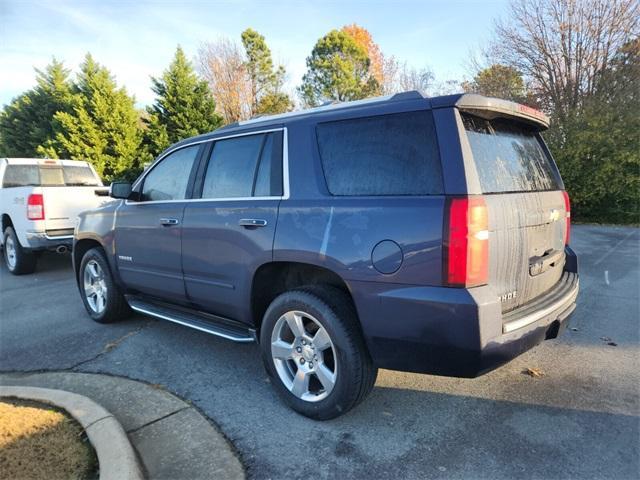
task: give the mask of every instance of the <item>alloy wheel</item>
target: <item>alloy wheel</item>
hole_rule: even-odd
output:
[[[16,267],[17,259],[16,245],[12,237],[10,235],[6,237],[6,242],[4,247],[5,249],[5,254],[7,263],[10,269],[12,270]]]
[[[317,319],[310,314],[300,311],[289,311],[282,315],[277,321],[272,333],[271,342],[271,354],[277,372],[280,379],[289,391],[298,398],[310,402],[320,401],[328,396],[335,386],[338,372],[338,361],[334,345],[327,331]]]
[[[85,266],[83,277],[84,292],[88,305],[94,313],[99,314],[103,312],[106,307],[107,297],[107,286],[103,270],[95,260],[90,260]]]

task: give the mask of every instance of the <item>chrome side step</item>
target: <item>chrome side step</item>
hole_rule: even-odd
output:
[[[251,329],[224,323],[224,319],[210,315],[187,311],[186,309],[175,308],[162,304],[162,305],[146,301],[134,296],[127,296],[126,299],[132,309],[137,312],[182,325],[239,343],[248,343],[256,341],[255,331]]]

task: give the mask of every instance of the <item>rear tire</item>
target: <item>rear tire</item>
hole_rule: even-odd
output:
[[[361,335],[356,312],[350,298],[339,289],[328,286],[310,286],[283,293],[272,302],[264,316],[260,336],[261,351],[266,370],[271,377],[276,390],[287,405],[300,414],[316,420],[327,420],[342,415],[360,403],[371,392],[377,376],[377,369],[373,364]]]
[[[6,266],[10,273],[16,275],[29,274],[34,272],[36,267],[37,261],[34,253],[22,247],[16,234],[13,227],[7,227],[3,233],[3,254]]]
[[[93,320],[99,323],[112,323],[124,319],[130,315],[131,311],[121,290],[114,280],[107,260],[101,248],[92,248],[86,252],[82,258],[78,275],[78,284],[82,300],[89,315]]]

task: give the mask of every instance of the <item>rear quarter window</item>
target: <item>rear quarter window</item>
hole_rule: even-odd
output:
[[[539,133],[526,125],[500,119],[488,120],[463,113],[462,118],[467,137],[469,141],[479,178],[482,191],[486,193],[497,193],[560,190],[562,185],[557,169],[545,150]]]
[[[332,195],[343,196],[424,195],[443,194],[442,174],[435,130],[431,113],[427,111],[417,111],[322,123],[316,127],[318,145],[323,169],[328,189]]]

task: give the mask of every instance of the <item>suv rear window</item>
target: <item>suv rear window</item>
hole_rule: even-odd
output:
[[[488,120],[462,113],[462,118],[478,172],[481,188],[484,193],[497,193],[560,190],[562,186],[556,167],[545,151],[540,134],[525,125],[500,119]]]
[[[2,185],[5,188],[28,186],[99,186],[99,182],[91,169],[87,166],[50,166],[24,165],[14,164],[6,167]]]
[[[431,113],[427,111],[418,111],[322,123],[317,126],[317,136],[320,155],[328,189],[331,194],[338,196],[433,195],[443,193],[442,174],[436,136]]]

